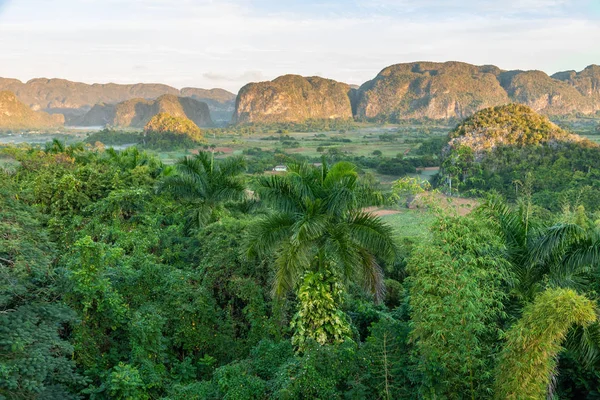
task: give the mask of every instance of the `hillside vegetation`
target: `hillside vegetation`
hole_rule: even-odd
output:
[[[510,146],[519,146],[534,145],[559,141],[580,141],[584,139],[576,135],[570,134],[551,122],[548,118],[537,113],[527,106],[516,104],[511,104],[484,109],[478,112],[461,123],[449,135],[450,139],[449,146],[455,148],[462,146],[467,146],[477,153],[503,145]]]
[[[443,153],[439,182],[442,190],[456,194],[478,195],[492,191],[500,193],[513,200],[521,193],[530,193],[535,204],[557,212],[566,204],[582,204],[587,210],[600,208],[600,188],[598,184],[600,175],[600,147],[589,140],[568,132],[551,123],[547,118],[522,105],[511,104],[482,110],[468,118],[449,134],[450,140]]]
[[[41,129],[59,127],[64,124],[64,117],[61,115],[51,115],[44,112],[37,112],[30,109],[29,107],[18,100],[14,93],[7,91],[2,91],[0,94],[0,129]]]

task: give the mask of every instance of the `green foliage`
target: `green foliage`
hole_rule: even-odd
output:
[[[142,138],[139,132],[131,132],[114,130],[106,128],[100,131],[95,132],[86,137],[84,142],[93,145],[97,142],[99,142],[107,146],[117,146],[124,145],[137,144],[141,142]]]
[[[551,384],[553,376],[556,372],[557,356],[562,349],[561,345],[569,329],[574,325],[588,325],[596,320],[595,303],[583,296],[570,289],[549,289],[536,297],[533,303],[526,307],[521,318],[506,334],[506,344],[500,356],[496,378],[496,387],[495,396],[499,399],[542,399],[552,392]]]
[[[412,332],[411,337],[419,357],[418,371],[423,375],[421,394],[427,398],[483,398],[491,388],[494,348],[499,332],[498,320],[503,314],[503,302],[505,295],[501,289],[506,273],[506,264],[493,249],[501,244],[481,220],[469,217],[459,218],[441,217],[432,227],[432,239],[417,245],[408,262],[409,277],[406,281],[409,288]]]
[[[319,169],[305,164],[289,164],[287,175],[264,177],[258,180],[258,193],[272,208],[275,212],[258,220],[249,236],[250,254],[266,255],[274,251],[278,253],[276,260],[275,293],[280,297],[296,287],[300,279],[305,278],[303,295],[300,300],[298,318],[310,317],[308,311],[311,304],[323,307],[320,311],[310,310],[320,317],[315,321],[295,321],[296,333],[307,338],[317,336],[320,343],[339,341],[345,330],[335,307],[337,293],[327,294],[334,297],[327,301],[317,301],[316,293],[333,289],[329,283],[313,287],[310,282],[317,284],[312,274],[304,275],[308,272],[323,274],[329,279],[329,269],[343,283],[354,281],[381,300],[383,293],[383,276],[375,255],[388,259],[395,249],[390,230],[379,218],[362,211],[362,207],[372,204],[379,199],[370,187],[361,183],[353,165],[345,162],[335,164],[330,168],[325,161]],[[326,330],[313,333],[305,329],[321,327]],[[295,342],[301,344],[306,340],[296,335]]]
[[[242,201],[245,196],[245,187],[244,180],[241,175],[245,168],[245,161],[241,158],[232,158],[219,162],[215,162],[213,153],[206,152],[200,152],[195,157],[186,157],[178,161],[175,166],[175,174],[166,176],[159,186],[159,191],[171,193],[174,197],[184,201],[188,209],[187,217],[189,226],[197,227],[207,222],[215,221],[223,215],[225,201]]]
[[[425,192],[431,190],[431,185],[428,181],[412,177],[405,177],[392,182],[392,193],[389,198],[388,201],[392,203],[397,203],[403,200],[409,202],[413,200],[415,196]]]
[[[137,369],[127,364],[120,363],[114,367],[109,376],[107,384],[107,393],[112,399],[127,400],[145,400],[150,397],[144,392],[144,384]]]
[[[380,219],[366,212],[365,207],[381,204],[380,183],[347,161],[331,165],[325,159],[318,169],[282,152],[251,148],[245,154],[254,159],[256,169],[288,162],[288,174],[244,178],[244,161],[235,157],[215,161],[209,152],[185,159],[172,168],[139,149],[95,151],[57,141],[40,148],[6,148],[1,155],[12,167],[0,175],[0,397],[66,399],[290,399],[307,398],[348,399],[476,398],[503,397],[504,371],[550,356],[552,369],[553,393],[561,398],[593,398],[599,385],[600,335],[597,323],[570,328],[563,314],[576,309],[563,300],[550,302],[538,310],[536,304],[549,291],[575,289],[596,300],[600,285],[596,268],[600,253],[595,210],[575,201],[558,215],[534,206],[535,193],[513,207],[493,198],[466,217],[439,216],[428,233],[423,228],[435,216],[410,210]],[[383,163],[401,167],[419,165],[426,159],[402,155],[391,158],[357,157],[358,166],[373,170]],[[569,350],[555,353],[556,347],[525,345],[512,337],[529,337],[527,344],[539,344],[536,338],[555,331],[544,328],[548,324],[561,324],[563,333],[552,336]],[[458,164],[454,179],[467,188],[481,173],[474,169],[475,153],[465,167]],[[520,196],[532,194],[537,177],[525,175],[509,185]],[[398,188],[403,194],[424,189],[418,181],[405,180]],[[185,227],[191,210],[203,215],[202,224]],[[405,237],[400,255],[394,235]],[[571,164],[561,159],[553,174]],[[507,345],[502,351],[503,331],[509,331]],[[527,362],[507,361],[516,353]],[[582,150],[584,164],[594,160]],[[396,222],[396,231],[382,221]],[[334,157],[349,158],[340,151]]]
[[[454,130],[448,135],[451,139],[464,137],[465,139],[477,135],[480,139],[489,141],[489,146],[494,146],[497,140],[505,145],[515,145],[519,146],[534,145],[553,140],[566,139],[568,135],[546,117],[536,113],[529,107],[519,104],[508,104],[484,109],[467,118]]]
[[[408,345],[409,328],[408,323],[399,321],[389,317],[384,317],[378,322],[372,325],[370,329],[370,335],[360,350],[358,356],[366,361],[365,374],[362,379],[363,384],[371,388],[373,394],[377,393],[378,398],[385,400],[398,399],[409,399],[414,398],[416,389],[410,379],[413,374]]]
[[[338,279],[328,268],[322,271],[305,273],[297,293],[299,305],[298,310],[291,322],[291,327],[295,331],[291,342],[301,350],[305,349],[308,340],[313,340],[322,345],[329,343],[340,343],[350,337],[351,333],[349,323],[345,314],[340,308],[342,300],[343,289]]]
[[[76,388],[85,382],[75,371],[75,364],[72,360],[73,348],[66,333],[76,321],[75,313],[67,306],[54,300],[60,293],[56,285],[57,273],[53,264],[55,250],[39,220],[39,215],[22,201],[17,199],[16,188],[8,183],[8,177],[0,174],[0,397],[10,399],[42,397],[55,399],[70,398],[69,387]]]

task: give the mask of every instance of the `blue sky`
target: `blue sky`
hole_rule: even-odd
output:
[[[579,70],[592,63],[600,63],[600,0],[334,0],[326,1],[302,0],[0,0],[0,76],[26,80],[36,77],[57,77],[87,82],[160,82],[175,86],[222,87],[235,92],[246,82],[270,79],[285,73],[316,75],[358,84],[372,78],[384,67],[396,63],[423,60],[441,61],[456,60],[480,64],[494,64],[506,69],[540,69],[549,73],[569,69]]]

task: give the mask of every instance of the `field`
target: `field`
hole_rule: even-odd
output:
[[[420,207],[410,208],[400,207],[391,209],[389,208],[371,209],[373,213],[379,216],[394,229],[396,238],[400,240],[405,238],[424,239],[429,235],[429,228],[435,219],[436,215],[435,211],[425,204],[430,204],[448,211],[452,214],[465,215],[471,212],[478,204],[477,200],[471,199],[455,198],[451,198],[439,193],[432,193],[427,196],[428,198],[421,201],[416,200]]]
[[[375,157],[374,152],[384,159],[399,156],[409,158],[413,156],[415,151],[425,140],[446,135],[453,127],[442,125],[385,125],[359,124],[355,129],[325,132],[290,132],[280,133],[276,130],[265,133],[248,135],[227,130],[208,130],[205,135],[206,145],[194,149],[170,151],[149,151],[155,154],[166,164],[173,164],[176,160],[209,147],[214,149],[217,158],[223,158],[233,155],[241,155],[259,149],[264,152],[278,152],[291,155],[296,154],[302,155],[315,162],[324,154],[339,154],[344,157]],[[84,140],[90,132],[75,130],[71,132],[49,134],[0,134],[0,144],[15,144],[28,143],[34,145],[41,145],[56,138],[69,144]],[[375,170],[366,168],[364,172],[371,172],[382,184],[387,186],[399,176],[379,175]],[[419,173],[421,179],[429,179],[438,172],[436,168],[427,168]],[[276,164],[265,165],[265,170],[271,170]],[[113,146],[119,150],[128,146]],[[245,155],[251,160],[253,155]]]

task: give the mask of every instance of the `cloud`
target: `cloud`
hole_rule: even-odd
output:
[[[61,77],[86,82],[161,82],[176,86],[220,86],[235,92],[247,82],[269,80],[283,74],[320,75],[345,82],[360,83],[373,78],[382,68],[395,63],[422,60],[442,61],[457,60],[481,64],[495,64],[505,69],[540,69],[550,73],[566,69],[580,69],[600,58],[600,25],[596,14],[577,10],[588,10],[592,3],[582,0],[467,0],[459,2],[435,0],[334,0],[330,1],[222,0],[53,0],[20,0],[5,8],[0,26],[0,75],[25,80],[39,76]]]
[[[240,75],[232,76],[219,73],[209,72],[203,74],[203,77],[210,81],[221,82],[251,82],[264,81],[265,78],[262,72],[258,71],[246,71]]]

